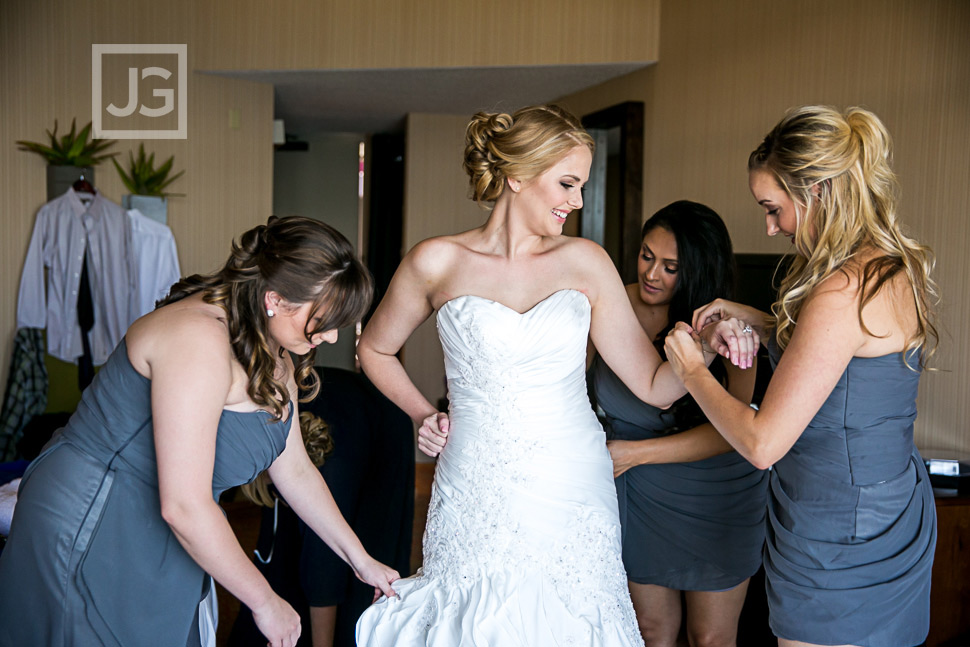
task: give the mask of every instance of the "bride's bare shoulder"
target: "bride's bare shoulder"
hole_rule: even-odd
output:
[[[449,272],[465,257],[473,252],[470,231],[458,234],[434,237],[422,241],[413,247],[402,261],[402,267],[425,277],[440,276]]]
[[[604,248],[595,242],[581,237],[561,236],[552,251],[565,257],[572,263],[581,263],[586,270],[612,268],[612,261]]]

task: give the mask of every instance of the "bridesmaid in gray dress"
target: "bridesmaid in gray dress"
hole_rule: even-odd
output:
[[[873,113],[854,107],[843,112],[828,107],[809,106],[790,111],[749,157],[749,185],[756,200],[765,210],[768,235],[782,233],[792,239],[796,256],[782,283],[772,318],[739,304],[718,300],[696,311],[694,328],[723,316],[739,317],[755,329],[774,328],[769,348],[777,365],[759,412],[736,400],[711,378],[689,327],[680,324],[666,339],[667,356],[708,418],[738,451],[759,467],[771,467],[765,561],[771,626],[782,647],[809,645],[855,645],[877,647],[908,647],[921,643],[928,633],[930,577],[936,538],[935,508],[931,486],[912,438],[920,370],[935,348],[937,335],[932,322],[937,290],[930,276],[932,252],[900,230],[896,212],[897,182],[889,164],[891,149],[889,133]]]
[[[315,394],[320,385],[312,369],[315,346],[336,341],[337,330],[364,315],[371,298],[371,279],[344,237],[322,222],[301,218],[274,219],[243,234],[223,269],[213,275],[189,277],[173,286],[171,295],[153,312],[135,322],[88,389],[71,420],[30,466],[21,484],[10,536],[0,562],[0,646],[199,645],[198,609],[210,575],[252,609],[258,626],[273,647],[293,646],[300,633],[299,615],[270,588],[242,550],[216,500],[224,489],[250,481],[266,467],[294,510],[366,581],[390,596],[397,573],[371,558],[341,516],[326,485],[304,451],[295,404],[298,384]]]
[[[640,630],[647,647],[673,647],[678,639],[682,613],[686,611],[688,637],[694,647],[735,646],[739,620],[750,577],[760,568],[763,543],[767,473],[752,466],[727,443],[706,420],[689,395],[665,411],[637,399],[597,355],[588,377],[593,397],[606,416],[623,536],[623,560]],[[637,283],[626,286],[627,295],[643,329],[662,348],[663,340],[676,321],[690,321],[695,309],[718,297],[732,297],[736,273],[731,242],[725,224],[712,209],[691,201],[677,201],[656,212],[643,226]],[[742,370],[723,358],[711,365],[711,371],[736,398],[750,402],[754,384],[754,369]],[[682,590],[687,609],[680,608]]]

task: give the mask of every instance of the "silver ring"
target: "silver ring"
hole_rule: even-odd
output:
[[[744,334],[749,334],[753,332],[753,330],[751,326],[750,325],[746,325],[742,328],[741,332]]]

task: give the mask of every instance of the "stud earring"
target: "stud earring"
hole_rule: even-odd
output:
[[[271,318],[275,316],[276,313],[271,309],[267,309],[266,312],[267,316]]]

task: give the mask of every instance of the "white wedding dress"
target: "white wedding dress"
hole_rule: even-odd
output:
[[[583,292],[559,290],[522,314],[497,302],[474,296],[460,296],[442,305],[436,322],[444,351],[449,392],[451,432],[447,446],[438,459],[424,539],[424,565],[417,575],[394,583],[399,599],[381,599],[362,615],[356,628],[359,647],[413,646],[458,647],[642,646],[621,560],[620,530],[611,461],[601,427],[590,406],[585,385],[585,360],[591,306]]]

